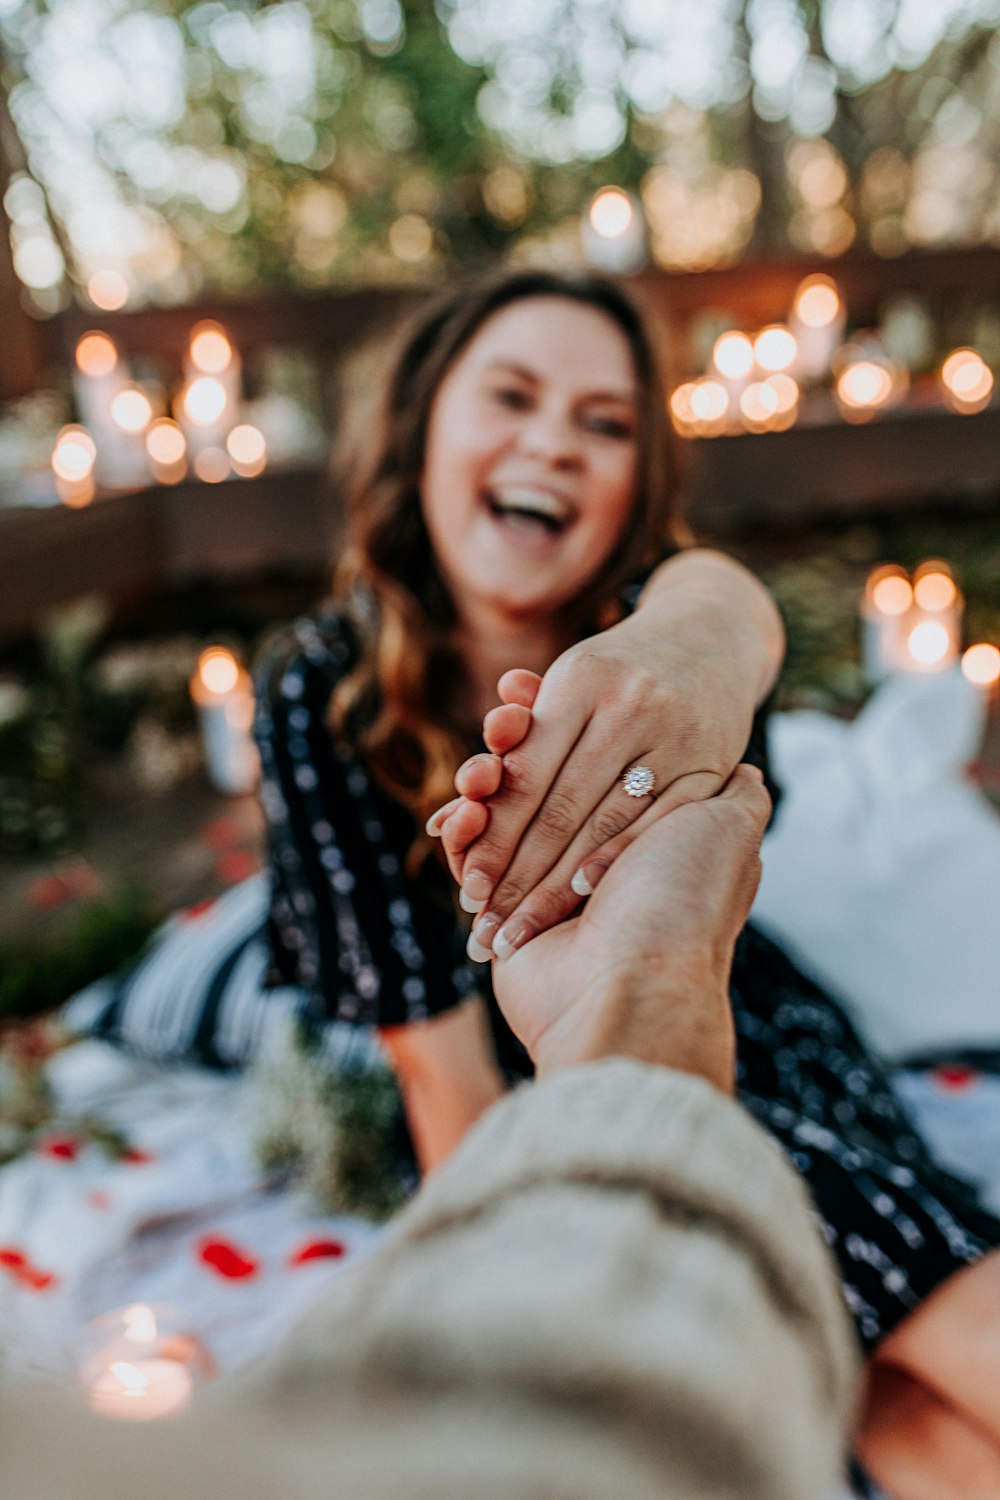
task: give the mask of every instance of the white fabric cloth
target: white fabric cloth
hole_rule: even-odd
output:
[[[0,1171],[0,1342],[9,1365],[55,1375],[68,1373],[79,1357],[86,1324],[98,1316],[133,1303],[165,1303],[174,1308],[185,1331],[200,1338],[220,1370],[234,1370],[274,1347],[313,1302],[381,1237],[382,1231],[358,1218],[320,1217],[291,1191],[269,1191],[252,1157],[247,1104],[252,1097],[241,1079],[200,1070],[157,1066],[124,1056],[107,1044],[87,1040],[57,1056],[49,1070],[66,1119],[89,1114],[124,1131],[137,1151],[136,1159],[113,1162],[103,1150],[67,1134]]]
[[[812,712],[782,715],[772,725],[770,744],[775,774],[785,793],[762,853],[764,872],[753,918],[845,1005],[868,1040],[891,1062],[927,1051],[1000,1046],[1000,817],[962,774],[977,750],[983,726],[984,698],[957,670],[929,676],[900,676],[883,683],[853,724]]]

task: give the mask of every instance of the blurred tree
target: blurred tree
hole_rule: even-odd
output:
[[[105,0],[84,9],[50,0],[0,0],[11,113],[62,224],[73,282],[84,288],[95,270],[118,269],[137,300],[183,301],[205,288],[224,292],[424,276],[543,243],[550,255],[579,256],[579,218],[595,189],[612,181],[642,199],[654,259],[668,267],[693,267],[734,262],[749,248],[839,255],[860,237],[883,255],[915,245],[998,239],[996,0],[746,0],[447,0],[157,0]],[[35,299],[52,306],[56,257],[40,248]]]

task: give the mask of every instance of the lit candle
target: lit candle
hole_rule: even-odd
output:
[[[866,679],[872,683],[878,683],[893,672],[906,669],[906,637],[905,624],[913,608],[913,589],[906,571],[893,563],[877,567],[867,579],[861,606],[862,661]]]
[[[952,352],[944,362],[939,373],[940,384],[946,401],[953,410],[962,414],[972,414],[983,410],[991,400],[994,384],[993,374],[977,352],[968,348],[961,348]]]
[[[145,429],[151,414],[147,398],[130,384],[130,373],[113,340],[104,332],[93,330],[81,336],[75,349],[74,394],[82,421],[92,435],[96,445],[95,477],[111,488],[125,488],[141,484],[148,480],[149,472],[141,442],[136,441],[135,433]]]
[[[609,185],[596,193],[582,222],[581,235],[585,257],[590,264],[612,274],[630,274],[640,269],[646,261],[645,227],[643,217],[637,202],[621,188]]]
[[[93,437],[86,428],[73,424],[62,429],[57,437],[51,460],[57,495],[70,508],[80,508],[90,503],[96,491],[93,475],[97,452]]]
[[[845,323],[845,308],[835,283],[826,275],[815,275],[805,279],[797,288],[789,321],[789,331],[795,337],[797,353],[791,371],[801,382],[809,383],[823,380],[828,373],[835,353],[840,343]]]
[[[218,790],[233,795],[241,795],[254,790],[259,772],[259,760],[251,733],[254,710],[254,701],[251,680],[231,652],[222,647],[211,647],[202,652],[190,688],[192,698],[198,708],[203,746],[208,775]]]
[[[717,338],[713,347],[711,361],[713,370],[724,385],[733,409],[737,408],[742,394],[746,387],[754,369],[754,346],[747,335],[737,330],[730,330]]]
[[[916,570],[913,582],[914,606],[907,620],[907,640],[908,654],[912,661],[907,663],[909,670],[936,671],[952,665],[958,658],[961,648],[964,607],[964,599],[955,582],[948,564],[936,559],[924,561]]]
[[[146,434],[145,441],[146,450],[152,466],[153,476],[160,484],[178,484],[187,474],[187,443],[180,425],[168,418],[161,418],[153,423]]]
[[[203,321],[192,330],[185,367],[185,383],[178,405],[177,414],[193,457],[206,448],[223,448],[227,434],[235,424],[241,397],[241,367],[239,358],[221,324]]]
[[[149,1421],[177,1414],[189,1406],[196,1383],[214,1373],[210,1355],[195,1337],[176,1332],[177,1315],[169,1308],[135,1304],[97,1319],[86,1328],[80,1375],[91,1410],[104,1417],[129,1421]]]
[[[133,1421],[149,1421],[180,1413],[190,1405],[194,1382],[191,1372],[182,1364],[168,1358],[137,1356],[131,1359],[112,1360],[105,1370],[92,1372],[87,1382],[89,1403],[93,1413],[109,1418]]]
[[[854,423],[866,422],[897,401],[907,388],[907,373],[885,359],[867,357],[852,345],[842,351],[843,360],[836,379],[834,390],[840,414],[848,421]]]

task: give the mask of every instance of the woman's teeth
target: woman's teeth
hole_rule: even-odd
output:
[[[547,492],[520,488],[509,487],[490,492],[487,497],[490,510],[499,517],[508,517],[539,524],[553,533],[561,531],[569,519],[569,509],[566,504]]]

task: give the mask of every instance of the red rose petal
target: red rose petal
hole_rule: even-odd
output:
[[[81,1142],[75,1137],[69,1135],[49,1137],[39,1142],[36,1148],[39,1153],[58,1160],[73,1161],[78,1156],[81,1148]]]
[[[935,1082],[940,1089],[951,1092],[960,1092],[975,1086],[979,1081],[980,1076],[977,1071],[967,1066],[955,1065],[939,1067],[933,1070],[933,1077]]]
[[[47,1291],[57,1284],[57,1279],[54,1273],[42,1271],[35,1267],[29,1266],[24,1268],[17,1273],[17,1278],[20,1284],[33,1291]]]
[[[120,1156],[120,1161],[125,1164],[141,1166],[151,1164],[155,1159],[153,1154],[140,1148],[130,1147]]]
[[[0,1265],[12,1269],[19,1269],[27,1264],[27,1260],[23,1253],[11,1248],[0,1248]]]
[[[225,1279],[244,1279],[256,1275],[259,1270],[259,1262],[243,1252],[236,1245],[220,1238],[209,1238],[201,1241],[198,1248],[199,1259],[207,1266]]]
[[[346,1253],[346,1246],[340,1241],[329,1239],[316,1239],[305,1243],[289,1256],[288,1263],[291,1267],[296,1267],[315,1260],[342,1258]]]
[[[208,913],[214,907],[216,903],[214,898],[206,898],[186,908],[183,914],[183,919],[189,921],[196,920]]]

